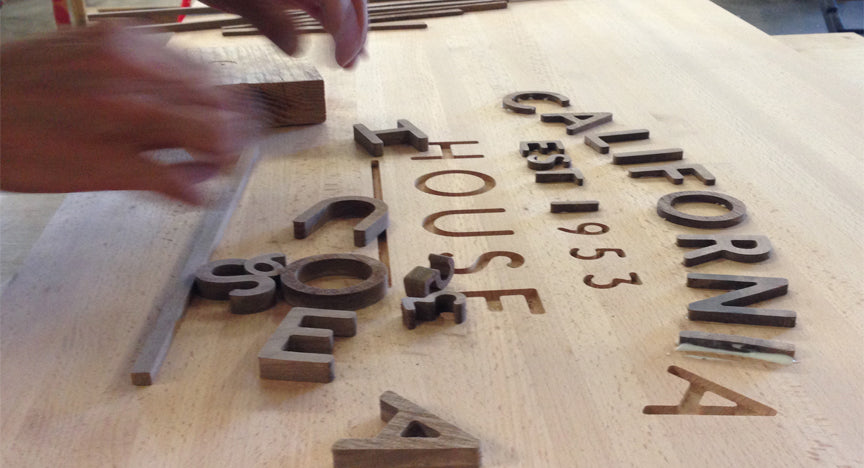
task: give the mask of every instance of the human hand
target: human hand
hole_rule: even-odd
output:
[[[335,39],[335,57],[338,64],[346,68],[352,66],[362,51],[365,43],[368,26],[366,0],[202,0],[204,3],[227,12],[237,14],[249,20],[267,37],[288,54],[294,54],[298,46],[298,33],[288,9],[300,9],[308,13],[322,24],[323,28]]]
[[[206,69],[163,47],[151,37],[114,26],[101,25],[4,45],[0,54],[2,77],[0,116],[0,189],[27,192],[66,192],[104,190],[152,190],[189,203],[201,202],[193,185],[217,174],[221,167],[232,164],[240,151],[255,134],[251,116],[238,97],[209,84]],[[169,165],[156,162],[143,155],[146,151],[174,147],[188,148],[195,157],[193,161]]]

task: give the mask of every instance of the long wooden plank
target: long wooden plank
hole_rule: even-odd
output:
[[[428,27],[426,23],[391,23],[387,24],[370,24],[369,31],[395,31],[402,30],[425,29]],[[226,37],[239,36],[253,36],[262,34],[257,28],[251,27],[237,27],[235,28],[222,28],[222,35]],[[324,27],[303,27],[298,29],[298,31],[305,34],[312,33],[321,33],[325,32]]]
[[[146,18],[167,16],[174,17],[184,15],[220,14],[225,12],[213,7],[205,6],[194,6],[190,7],[166,7],[139,9],[131,8],[99,9],[97,13],[88,14],[88,18],[92,20],[114,18],[124,18],[133,17]],[[376,2],[368,7],[369,12],[378,11],[390,7],[394,8],[428,6],[438,6],[450,4],[453,0],[393,0]],[[306,16],[301,10],[288,10],[288,14]]]
[[[454,13],[455,8],[464,11],[482,11],[506,8],[507,2],[503,0],[450,0],[445,2],[437,2],[433,4],[424,4],[413,6],[400,7],[396,6],[392,7],[388,6],[375,9],[370,8],[369,15],[370,23],[432,18],[457,15],[462,13]],[[234,15],[224,15],[225,17],[209,20],[187,21],[179,23],[134,26],[134,29],[145,32],[186,32],[207,30],[233,26],[244,27],[248,25],[248,20]],[[305,14],[297,14],[295,23],[298,27],[311,26],[320,26],[318,21]]]
[[[854,82],[864,85],[864,37],[854,33],[825,33],[817,34],[777,35],[772,37],[790,47],[814,62],[823,70],[826,75],[834,75],[838,74]]]
[[[153,384],[173,340],[175,330],[185,311],[194,281],[196,270],[208,261],[214,249],[218,244],[246,186],[259,157],[259,150],[255,148],[243,156],[228,178],[223,183],[191,237],[184,256],[178,258],[176,270],[170,275],[160,299],[156,303],[157,318],[152,330],[148,333],[133,365],[130,373],[132,384],[140,386],[148,386]]]

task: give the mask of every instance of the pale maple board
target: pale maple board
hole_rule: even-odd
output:
[[[795,52],[707,1],[573,1],[513,3],[507,10],[433,21],[428,30],[370,35],[369,56],[351,73],[319,66],[327,84],[328,121],[322,125],[281,132],[262,143],[262,158],[213,258],[244,257],[280,250],[295,259],[312,254],[348,252],[377,256],[377,246],[353,247],[350,221],[336,222],[302,241],[291,237],[291,220],[322,197],[372,194],[371,157],[352,140],[352,124],[362,123],[373,129],[394,128],[398,118],[408,119],[435,140],[477,140],[480,144],[454,148],[457,154],[484,154],[482,159],[410,160],[418,154],[411,147],[387,147],[380,163],[384,199],[390,206],[388,241],[394,286],[383,302],[358,312],[358,336],[335,340],[336,379],[330,385],[267,381],[258,378],[257,354],[288,311],[286,304],[253,316],[230,316],[227,304],[194,299],[154,386],[137,389],[127,379],[133,356],[154,317],[146,315],[188,231],[190,212],[125,194],[73,195],[67,200],[2,298],[2,456],[8,466],[332,466],[331,444],[340,439],[373,437],[381,430],[377,396],[390,389],[481,440],[483,467],[658,466],[857,466],[864,464],[864,383],[862,295],[862,115],[864,93],[848,81],[829,79]],[[705,188],[691,176],[679,187],[660,179],[634,179],[559,126],[502,110],[501,99],[512,91],[545,89],[570,96],[572,111],[613,111],[615,122],[596,131],[649,128],[651,141],[613,144],[612,151],[681,146],[686,162],[701,163],[719,179],[711,189],[733,195],[748,204],[749,220],[724,231],[702,231],[669,224],[655,215],[656,200],[669,192]],[[406,331],[400,321],[401,278],[433,252],[454,252],[458,269],[489,250],[517,251],[526,262],[513,270],[499,257],[478,273],[457,275],[450,285],[460,291],[536,287],[546,312],[533,316],[520,298],[504,298],[501,311],[488,311],[482,299],[469,298],[467,321],[459,326],[443,319]],[[686,304],[719,293],[684,287],[687,272],[787,277],[790,293],[764,305],[798,311],[798,327],[785,329],[687,322]],[[672,351],[681,329],[784,340],[796,345],[799,363],[784,368],[761,363],[693,360]],[[676,365],[777,410],[776,417],[642,415],[644,405],[677,405],[688,384],[665,370]],[[676,235],[713,232],[767,235],[776,249],[771,259],[758,265],[718,261],[686,269]],[[521,139],[562,140],[586,184],[536,184],[517,148]],[[425,173],[450,169],[479,171],[495,178],[495,189],[473,197],[438,197],[415,189],[414,181]],[[443,238],[422,228],[423,218],[440,210],[504,207],[505,213],[439,219],[441,229],[511,229],[514,236]],[[232,44],[261,38],[224,39],[215,31],[175,36],[175,43],[190,46]],[[599,199],[598,213],[550,214],[550,201]],[[428,181],[431,188],[447,191],[473,190],[482,184],[470,176],[441,176]],[[600,283],[636,271],[644,284],[593,290],[581,281],[589,273]],[[568,251],[620,247],[627,255],[577,261]],[[580,236],[557,230],[597,221],[612,228],[605,236]],[[328,59],[328,43],[322,36],[308,53],[316,64]],[[540,103],[537,112],[558,112],[557,104]],[[706,396],[704,404],[726,404]]]
[[[834,76],[838,75],[853,82],[857,83],[859,87],[864,87],[864,37],[855,33],[823,33],[816,34],[777,35],[773,37],[777,40],[794,49],[815,63],[826,74]]]

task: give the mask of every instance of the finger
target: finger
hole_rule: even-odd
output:
[[[309,0],[297,0],[299,5],[319,21],[327,32],[334,38],[336,60],[339,65],[346,68],[351,66],[364,47],[368,28],[367,0],[324,0],[323,9],[316,12],[313,8],[314,2]]]
[[[139,97],[135,99],[125,97],[117,99],[104,99],[91,103],[102,118],[89,120],[80,130],[92,134],[95,139],[123,145],[135,151],[180,147],[187,148],[208,155],[208,161],[217,164],[229,164],[234,162],[238,153],[254,139],[256,126],[250,124],[246,114],[200,106],[166,104],[149,97]],[[104,127],[93,126],[100,121]]]
[[[60,75],[71,76],[72,80],[50,80],[49,90],[55,92],[88,90],[91,94],[111,94],[120,93],[176,90],[173,94],[186,102],[217,107],[228,108],[231,103],[226,93],[215,85],[208,68],[166,47],[148,35],[114,26],[95,26],[96,31],[69,36],[75,38],[71,46],[56,40],[45,45],[45,54],[54,55],[58,53],[67,54],[49,62],[53,64],[51,72],[54,76]]]
[[[212,164],[193,162],[164,165],[139,157],[131,158],[115,158],[114,161],[123,164],[117,165],[107,172],[106,176],[90,190],[136,190],[157,192],[169,197],[189,204],[198,205],[203,204],[204,198],[195,185],[215,177],[219,172],[219,168]]]
[[[195,205],[202,205],[205,201],[200,191],[196,188],[196,184],[210,179],[216,176],[220,172],[217,166],[204,163],[184,163],[173,165],[166,167],[166,178],[161,188],[155,190],[169,197],[188,203]]]
[[[287,54],[294,55],[298,49],[298,33],[292,17],[287,8],[291,6],[291,3],[275,0],[262,0],[243,3],[242,7],[237,8],[237,13],[251,21],[259,30],[263,34]]]
[[[364,49],[368,28],[368,21],[367,4],[366,0],[351,0],[351,7],[346,15],[346,19],[339,31],[338,36],[334,36],[336,43],[336,53],[337,63],[344,67],[348,68],[352,66],[357,58]]]
[[[213,164],[190,162],[171,165],[164,165],[145,158],[122,147],[103,144],[82,143],[69,140],[69,147],[63,149],[61,154],[52,155],[51,151],[57,151],[56,145],[38,145],[30,151],[18,151],[15,158],[4,158],[4,169],[0,174],[0,182],[4,190],[27,192],[60,193],[113,190],[140,190],[155,191],[188,203],[201,204],[202,198],[193,186],[218,174],[219,168]],[[3,146],[4,154],[15,145],[5,140]],[[39,157],[47,157],[47,161],[40,161]],[[71,153],[73,158],[63,157]]]

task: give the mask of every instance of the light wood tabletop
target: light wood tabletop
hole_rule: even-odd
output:
[[[862,86],[850,80],[831,80],[799,54],[706,0],[562,0],[512,3],[504,10],[430,20],[428,30],[381,32],[369,35],[368,56],[351,72],[334,68],[325,36],[308,37],[306,56],[325,77],[328,119],[324,124],[276,132],[260,143],[261,158],[212,258],[244,258],[281,251],[292,261],[316,254],[355,253],[388,260],[393,283],[383,301],[358,311],[356,337],[335,339],[335,381],[325,384],[260,379],[257,355],[291,308],[284,302],[256,315],[231,315],[227,303],[193,297],[153,386],[133,387],[128,373],[158,313],[153,309],[204,212],[136,193],[69,194],[0,299],[0,444],[3,466],[333,466],[331,448],[338,439],[373,438],[381,429],[378,396],[391,390],[480,440],[483,467],[662,466],[864,466],[864,250]],[[754,307],[796,311],[794,328],[688,321],[688,304],[725,292],[686,287],[688,273],[787,278],[789,292]],[[467,320],[459,325],[447,316],[407,331],[401,321],[402,278],[433,253],[452,253],[457,268],[465,268],[486,252],[505,252],[523,261],[493,257],[483,269],[455,275],[448,289],[469,294]],[[321,199],[347,195],[372,196],[376,178],[391,216],[385,243],[355,247],[350,230],[357,220],[336,220],[304,239],[294,239],[291,220]],[[680,331],[701,331],[783,341],[796,346],[795,364],[783,365],[752,359],[697,359],[675,350]],[[731,228],[698,229],[674,224],[657,215],[658,200],[673,192],[706,190],[734,197],[746,205],[746,219]],[[774,246],[770,258],[756,264],[722,259],[687,268],[677,235],[763,235]],[[611,164],[614,155],[630,151],[682,147],[684,163],[701,163],[718,181],[709,187],[690,175],[677,186],[662,178],[628,178],[629,166]],[[586,182],[538,184],[519,151],[520,141],[560,140]],[[478,142],[420,152],[407,145],[388,146],[376,159],[354,142],[352,126],[360,122],[373,130],[394,128],[398,119],[407,119],[436,142]],[[568,95],[570,107],[536,100],[537,114],[519,115],[501,108],[504,95],[532,89]],[[540,113],[613,113],[613,122],[570,136],[562,124],[541,122]],[[599,154],[582,142],[586,133],[648,128],[651,139],[611,144],[611,154]],[[214,31],[175,35],[176,47],[261,44],[264,38],[225,39]],[[646,407],[667,406],[698,413],[698,392],[705,390],[700,405],[727,407],[708,411],[757,415],[646,414]],[[551,202],[598,200],[599,212],[550,213]],[[717,217],[727,209],[701,203],[678,205],[684,212]],[[479,192],[469,196],[443,196],[428,192]],[[498,231],[498,235],[464,235],[476,231]],[[434,217],[455,209],[475,212]]]

